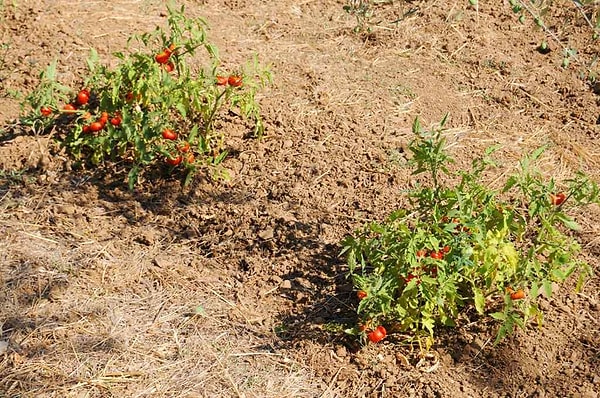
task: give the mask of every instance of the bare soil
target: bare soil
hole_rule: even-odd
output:
[[[378,23],[370,34],[354,34],[355,19],[343,11],[343,0],[235,0],[186,2],[188,15],[205,17],[224,64],[234,67],[257,55],[262,64],[271,64],[275,84],[259,95],[267,130],[264,140],[247,139],[248,126],[225,114],[221,122],[232,154],[225,163],[234,177],[225,183],[199,177],[186,189],[177,178],[148,181],[129,193],[122,177],[103,169],[81,172],[70,170],[70,161],[50,138],[19,127],[19,96],[33,89],[40,71],[57,58],[61,81],[76,87],[85,71],[85,59],[92,46],[106,62],[115,62],[110,54],[124,48],[128,36],[165,24],[165,5],[155,1],[0,1],[0,126],[0,260],[0,397],[597,397],[600,390],[600,278],[589,278],[581,294],[569,283],[543,305],[546,313],[543,329],[531,326],[494,347],[495,324],[479,321],[442,331],[430,355],[425,358],[393,334],[381,344],[360,347],[335,326],[354,323],[355,295],[347,278],[339,241],[369,220],[380,220],[405,201],[402,191],[412,184],[405,156],[412,120],[418,115],[425,125],[433,125],[450,113],[447,135],[457,167],[463,167],[490,145],[499,145],[500,165],[491,179],[513,170],[522,154],[542,145],[549,145],[540,167],[559,180],[579,169],[599,179],[600,91],[580,74],[599,47],[569,1],[553,8],[546,21],[577,50],[580,61],[561,69],[562,49],[552,40],[547,55],[535,50],[545,35],[530,22],[520,25],[506,2],[480,2],[479,9],[467,8],[467,2],[401,1],[378,5],[372,22]],[[576,235],[583,248],[582,256],[598,273],[600,209],[593,207],[574,215],[584,228]]]

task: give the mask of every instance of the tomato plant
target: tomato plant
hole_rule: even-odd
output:
[[[591,272],[591,267],[577,257],[581,247],[568,231],[580,228],[568,212],[572,208],[598,202],[599,193],[598,184],[579,171],[573,178],[559,182],[546,178],[535,168],[535,162],[546,149],[541,148],[523,157],[516,172],[509,176],[501,188],[493,189],[484,180],[484,172],[497,163],[491,158],[495,148],[488,149],[482,157],[473,160],[471,168],[465,171],[450,171],[453,160],[447,152],[443,135],[445,118],[439,128],[428,131],[422,129],[417,118],[413,125],[414,138],[408,146],[412,156],[409,163],[419,184],[408,191],[408,207],[393,210],[386,220],[379,222],[372,222],[345,239],[342,244],[355,289],[370,292],[357,304],[358,324],[384,324],[391,329],[431,341],[438,326],[455,326],[461,312],[468,307],[474,308],[481,317],[489,317],[499,322],[497,342],[513,331],[516,326],[524,327],[531,318],[541,323],[542,313],[538,303],[542,295],[551,296],[554,283],[562,282],[572,275],[578,278],[577,289],[581,289],[584,278]],[[346,331],[372,340],[371,335],[355,327]],[[520,286],[516,292],[509,286]]]
[[[254,123],[254,136],[262,137],[264,128],[255,96],[257,91],[271,81],[269,71],[259,66],[255,60],[231,72],[222,68],[216,47],[207,40],[207,23],[201,18],[187,18],[184,9],[169,5],[165,27],[158,27],[153,31],[133,36],[128,40],[128,48],[114,54],[117,60],[115,68],[103,64],[93,48],[87,61],[88,70],[79,87],[86,87],[75,91],[57,82],[56,64],[51,64],[40,76],[40,85],[24,100],[22,122],[40,127],[41,131],[55,131],[54,135],[81,167],[90,167],[107,162],[126,168],[129,187],[133,188],[146,168],[157,167],[164,168],[164,159],[177,159],[177,147],[183,140],[189,144],[188,156],[181,160],[187,167],[178,169],[184,174],[186,185],[198,170],[204,169],[216,176],[227,176],[221,165],[227,154],[223,133],[216,128],[215,121],[229,110]],[[46,109],[62,109],[63,117],[50,118]],[[203,64],[189,62],[194,57],[204,59]],[[87,113],[91,115],[89,121],[82,116]],[[168,172],[177,172],[169,167]]]

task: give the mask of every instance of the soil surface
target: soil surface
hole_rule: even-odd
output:
[[[406,201],[403,192],[412,182],[405,155],[412,122],[417,115],[425,126],[435,125],[449,112],[446,135],[458,169],[492,145],[499,145],[497,177],[513,170],[522,154],[546,144],[548,148],[541,160],[542,171],[560,180],[580,168],[598,181],[600,173],[600,88],[589,83],[585,73],[599,46],[571,1],[556,7],[545,17],[548,25],[563,41],[548,40],[550,52],[536,50],[546,35],[529,20],[521,25],[506,2],[484,2],[474,9],[465,2],[419,1],[377,2],[370,33],[354,33],[358,21],[343,9],[343,0],[210,0],[186,2],[186,14],[205,18],[224,65],[234,67],[257,55],[262,64],[271,66],[275,82],[258,97],[267,128],[264,140],[248,139],[248,126],[225,114],[221,122],[232,155],[224,162],[233,177],[226,183],[198,176],[186,189],[177,178],[147,181],[130,193],[122,177],[105,170],[71,171],[70,161],[51,138],[18,125],[20,98],[35,87],[40,71],[56,58],[61,82],[77,88],[85,71],[85,60],[92,46],[108,64],[116,59],[110,54],[125,48],[128,36],[165,24],[165,5],[156,1],[38,1],[0,2],[0,221],[0,397],[597,397],[600,390],[600,238],[600,209],[591,207],[573,215],[583,227],[577,234],[583,258],[597,272],[577,294],[571,280],[544,304],[544,328],[532,325],[494,347],[496,324],[479,321],[442,331],[426,358],[393,334],[382,343],[361,347],[334,326],[353,324],[356,301],[338,242],[369,220],[380,220]],[[578,49],[577,58],[562,69],[563,45]]]

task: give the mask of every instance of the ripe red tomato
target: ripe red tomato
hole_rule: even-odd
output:
[[[228,84],[233,87],[241,87],[243,83],[243,80],[241,76],[231,75],[228,78]]]
[[[180,164],[181,163],[183,159],[181,155],[173,158],[172,157],[168,157],[165,159],[166,163],[172,166],[176,166]]]
[[[76,101],[78,105],[84,105],[88,103],[89,101],[89,92],[86,90],[82,90],[77,94],[77,98]]]
[[[521,289],[518,290],[510,294],[510,298],[513,300],[519,300],[524,298],[525,296],[525,292]]]
[[[104,126],[108,121],[109,116],[107,112],[103,112],[102,111],[101,116],[98,121]]]
[[[416,252],[416,256],[419,257],[425,257],[427,255],[427,251],[425,249],[421,249]]]
[[[171,140],[176,140],[178,136],[173,130],[167,128],[162,131],[162,136],[164,139]]]
[[[443,252],[445,253],[449,253],[450,251],[450,247],[446,245],[446,246],[443,247]]]
[[[420,280],[419,277],[411,273],[409,273],[404,279],[405,283],[409,283],[411,280],[416,279],[416,284],[418,285],[420,284]]]
[[[112,119],[111,117],[110,123],[114,126],[117,127],[121,124],[122,120],[120,116],[119,115],[115,115]]]
[[[41,107],[40,109],[40,113],[44,116],[46,117],[51,115],[52,113],[52,109],[48,107]]]
[[[173,62],[169,61],[169,62],[163,65],[163,67],[167,73],[172,73],[175,68],[175,66]]]
[[[565,193],[561,193],[563,192],[556,194],[551,194],[550,197],[550,201],[552,205],[558,206],[562,204],[566,199],[566,197]]]
[[[360,290],[357,292],[357,296],[359,300],[362,300],[367,297],[368,294],[364,290]]]
[[[371,342],[376,343],[377,343],[385,338],[387,334],[386,329],[382,326],[378,326],[376,329],[368,334],[368,338]]]
[[[104,126],[101,122],[97,121],[96,122],[92,122],[89,126],[89,130],[92,132],[97,132],[101,130]]]
[[[82,132],[87,134],[88,133],[90,132],[90,126],[88,125],[83,125],[82,128]]]
[[[155,55],[155,61],[159,63],[160,64],[165,64],[167,63],[169,59],[171,54],[164,51]]]
[[[439,260],[443,259],[444,255],[444,252],[442,251],[438,251],[436,252],[432,252],[430,255],[431,258]]]
[[[76,111],[77,109],[75,105],[73,104],[67,104],[63,107],[63,111],[68,113],[72,113]]]
[[[189,142],[185,142],[183,143],[176,148],[180,151],[180,152],[185,153],[189,152],[190,148],[190,146]]]
[[[217,75],[216,78],[216,85],[221,86],[227,85],[228,81],[228,77],[226,76],[221,76]]]

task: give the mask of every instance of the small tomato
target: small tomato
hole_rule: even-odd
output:
[[[52,109],[48,107],[41,107],[40,110],[41,115],[46,117],[51,115],[52,113]]]
[[[427,255],[427,251],[425,249],[421,249],[416,252],[416,256],[419,257],[425,257]]]
[[[550,197],[550,201],[552,205],[558,206],[562,204],[566,199],[566,197],[565,193],[561,193],[563,192],[556,194],[551,194]]]
[[[443,250],[444,253],[449,253],[450,251],[450,247],[446,245],[447,246],[444,246],[442,250]]]
[[[182,161],[183,160],[182,156],[179,156],[175,157],[167,157],[165,160],[167,164],[171,166],[175,166],[179,165]]]
[[[104,126],[101,122],[97,121],[96,122],[92,122],[89,126],[89,130],[92,132],[97,132],[101,130]]]
[[[224,76],[221,76],[217,75],[216,78],[216,85],[221,86],[227,85],[228,81],[228,77]]]
[[[185,153],[189,152],[190,148],[190,146],[189,142],[185,142],[183,143],[176,148],[180,151],[180,152]]]
[[[382,326],[378,326],[377,328],[368,334],[368,338],[371,342],[376,343],[377,343],[385,338],[387,334],[386,329]]]
[[[164,51],[157,54],[156,54],[154,58],[157,63],[161,64],[165,64],[167,63],[169,59],[171,54]]]
[[[362,300],[367,297],[368,294],[364,290],[360,290],[357,292],[357,296],[359,300]]]
[[[518,290],[511,293],[510,294],[510,298],[513,300],[519,300],[524,298],[525,296],[525,292],[521,289]]]
[[[444,252],[442,251],[438,251],[436,252],[432,252],[430,255],[431,258],[439,260],[443,259],[444,255]]]
[[[81,90],[77,95],[76,101],[78,105],[86,105],[89,101],[90,94],[89,93],[87,90]]]
[[[173,130],[167,128],[162,131],[162,136],[164,139],[171,140],[176,140],[178,136],[177,135]]]
[[[112,118],[111,118],[110,122],[113,126],[117,127],[121,124],[122,120],[120,116],[116,115]]]
[[[168,73],[172,73],[175,68],[175,66],[173,62],[169,61],[169,62],[163,65],[164,70]]]
[[[67,113],[74,113],[77,109],[77,107],[73,104],[67,104],[63,107],[63,111]]]
[[[243,80],[241,76],[231,75],[228,78],[228,84],[233,87],[241,87],[243,83]]]

